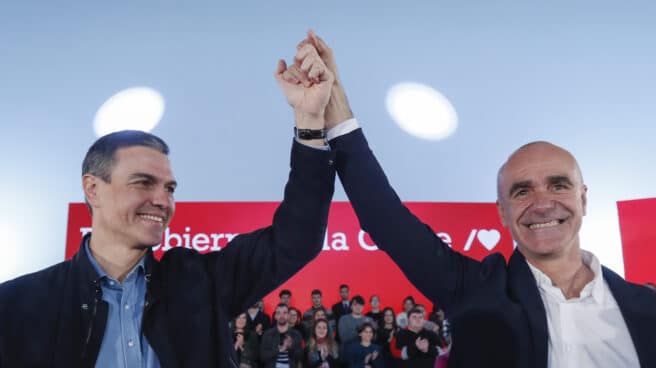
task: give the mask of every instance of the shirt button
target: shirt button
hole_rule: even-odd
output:
[[[115,282],[114,284],[114,281],[109,281],[109,284],[112,286],[114,286]]]
[[[134,344],[133,340],[129,340],[128,342],[128,346],[131,347],[135,346],[134,345]]]
[[[125,309],[127,310],[131,309],[130,308],[129,304],[125,304]]]

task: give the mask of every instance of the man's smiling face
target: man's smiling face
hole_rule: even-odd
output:
[[[120,246],[131,248],[143,248],[153,246],[160,242],[165,229],[169,224],[174,213],[175,207],[173,195],[176,185],[167,156],[149,147],[135,146],[117,150],[113,162],[110,182],[105,182],[102,178],[86,175],[84,180],[93,187],[94,197],[89,200],[93,209],[94,235],[100,234]]]
[[[537,142],[524,146],[513,153],[499,171],[498,180],[498,198],[497,203],[500,217],[504,226],[509,228],[522,254],[529,259],[559,257],[574,247],[579,247],[579,232],[586,207],[586,188],[582,181],[580,170],[573,156],[561,148],[546,142]]]

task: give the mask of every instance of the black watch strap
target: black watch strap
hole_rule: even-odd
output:
[[[296,138],[301,140],[326,139],[326,129],[299,129],[294,126],[294,134]]]

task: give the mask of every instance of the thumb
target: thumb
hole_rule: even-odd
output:
[[[279,59],[274,75],[277,76],[281,75],[287,68],[287,64],[286,63],[283,59]]]

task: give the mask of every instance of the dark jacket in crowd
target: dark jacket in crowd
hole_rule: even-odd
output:
[[[292,346],[287,350],[289,358],[289,368],[300,368],[304,361],[304,357],[303,340],[300,334],[297,330],[290,328],[282,335],[275,326],[268,330],[263,334],[260,346],[260,358],[264,368],[275,368],[276,364],[276,360],[279,352],[279,348],[282,344],[286,336],[290,336],[293,341]]]
[[[418,332],[414,332],[408,329],[404,329],[399,331],[396,338],[396,347],[401,350],[404,350],[406,355],[399,365],[400,367],[415,368],[433,368],[437,355],[437,348],[439,341],[438,335],[434,332],[429,330],[423,329]],[[424,352],[418,349],[416,345],[416,341],[418,338],[427,339],[429,346],[428,351]]]

